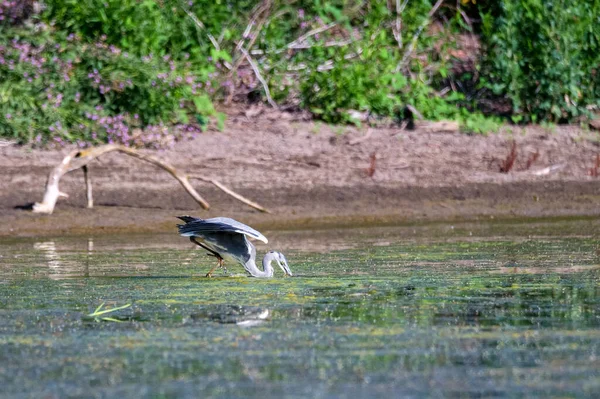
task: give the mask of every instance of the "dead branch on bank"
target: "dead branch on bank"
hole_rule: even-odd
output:
[[[64,174],[82,168],[84,172],[86,187],[87,204],[88,208],[93,208],[92,183],[88,165],[92,160],[104,154],[115,151],[125,154],[160,167],[165,170],[178,181],[190,195],[197,202],[206,210],[210,208],[209,203],[203,199],[190,183],[187,175],[179,171],[171,165],[151,155],[143,154],[137,150],[120,145],[114,144],[103,145],[82,150],[74,150],[65,157],[60,164],[53,169],[50,173],[46,185],[46,189],[42,203],[35,203],[33,207],[33,212],[52,214],[59,196],[65,196],[59,189],[59,181]],[[203,177],[198,175],[189,177],[212,183],[229,195],[242,202],[254,208],[263,212],[269,212],[267,209],[247,199],[224,186],[216,180]]]
[[[271,213],[269,210],[258,204],[248,199],[228,188],[218,181],[217,180],[208,178],[200,175],[195,174],[187,176],[191,179],[195,179],[210,183],[214,185],[222,191],[243,203],[262,212],[267,213]]]

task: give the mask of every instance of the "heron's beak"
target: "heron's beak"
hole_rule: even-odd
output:
[[[280,254],[280,256],[277,260],[277,262],[280,267],[284,272],[286,276],[293,276],[286,259],[284,255],[282,254]]]

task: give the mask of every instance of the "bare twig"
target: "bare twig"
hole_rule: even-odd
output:
[[[277,104],[274,101],[271,96],[269,88],[267,83],[262,76],[258,67],[252,58],[243,46],[240,50],[246,58],[253,70],[257,78],[263,86],[267,100],[272,107],[278,108]]]
[[[243,61],[246,57],[244,51],[247,53],[251,51],[253,46],[259,35],[261,29],[268,17],[268,11],[271,6],[271,0],[266,0],[253,8],[252,17],[245,30],[240,41],[237,44],[235,51],[242,52],[242,56],[238,56],[228,74],[228,79],[231,79],[237,71]],[[244,45],[247,37],[249,36],[256,21],[262,14],[262,16],[257,25],[256,34],[254,34],[245,50],[244,49]],[[230,92],[225,101],[226,105],[230,103],[235,93],[235,85],[230,87],[231,88]]]
[[[267,19],[267,15],[265,15],[256,23],[259,17],[269,9],[271,5],[271,0],[266,0],[261,4],[257,6],[252,14],[253,15],[244,32],[241,39],[236,46],[236,51],[240,51],[244,47],[246,39],[249,37],[254,26],[256,24],[257,28],[256,30],[257,32],[251,39],[246,49],[250,51],[255,41],[258,37],[258,33],[261,29]],[[243,59],[243,57],[239,57],[235,64],[234,63],[233,71],[237,70]]]
[[[318,45],[308,44],[309,43],[299,44],[292,48],[294,49],[307,49],[315,47],[342,47],[350,44],[354,42],[354,40],[350,39],[346,39],[348,40],[334,41],[328,41],[324,43],[317,46]]]
[[[499,171],[502,173],[509,173],[510,171],[513,167],[515,163],[517,156],[517,145],[515,140],[513,140],[511,144],[510,150],[505,159],[501,162]]]
[[[420,36],[424,29],[428,26],[431,21],[432,17],[442,4],[444,0],[438,0],[429,12],[427,17],[419,27],[413,36],[413,37],[409,46],[405,52],[401,61],[397,69],[397,70],[401,70],[406,64],[408,60],[415,48],[418,40]]]
[[[398,43],[399,48],[403,50],[402,22],[402,14],[409,0],[405,0],[402,4],[401,0],[396,0],[396,20],[395,29],[393,29],[393,33],[394,37]]]
[[[376,166],[377,154],[376,152],[372,152],[370,155],[370,164],[367,170],[367,175],[372,178],[376,170]]]
[[[102,146],[89,148],[84,150],[75,150],[68,154],[59,165],[52,170],[48,178],[43,201],[34,205],[33,212],[51,214],[53,211],[60,193],[59,188],[59,182],[61,177],[73,168],[72,161],[78,167],[82,167],[88,164],[89,162],[103,154],[114,151],[121,152],[144,161],[151,163],[162,168],[172,175],[201,206],[205,209],[209,209],[209,205],[196,191],[189,182],[185,174],[181,173],[171,165],[152,156],[144,154],[136,150],[120,145],[110,144]]]
[[[267,0],[256,6],[252,12],[252,17],[243,33],[242,38],[238,43],[236,47],[236,51],[238,51],[244,46],[246,38],[249,37],[252,30],[257,20],[271,5],[271,1]],[[257,31],[259,31],[266,20],[266,17],[264,17],[259,21]],[[258,35],[254,35],[250,43],[247,47],[248,50],[250,50],[255,40]],[[240,66],[238,62],[234,69]],[[242,59],[240,56],[240,60]]]
[[[317,71],[321,72],[330,70],[334,68],[334,60],[327,60],[327,61],[317,67]],[[344,57],[345,60],[349,60],[357,57],[361,55],[363,51],[362,48],[358,48],[358,49],[355,53],[347,54]],[[303,64],[300,64],[296,70],[300,70],[305,68],[298,68]],[[288,70],[292,70],[289,67],[288,68]]]
[[[275,51],[275,53],[280,53],[285,51],[289,49],[300,48],[307,48],[305,47],[297,47],[303,44],[310,37],[315,35],[326,31],[336,26],[338,24],[333,22],[326,25],[313,29],[301,36],[297,39],[291,42],[284,47],[280,49]]]
[[[411,113],[419,119],[422,120],[424,120],[424,118],[422,114],[413,106],[411,104],[407,104],[406,107],[407,108],[409,109]]]
[[[187,15],[191,18],[200,29],[205,30],[208,37],[211,42],[217,51],[220,51],[220,47],[219,43],[215,38],[206,28],[202,21],[197,18],[191,11],[183,7],[182,8]],[[224,60],[223,64],[229,69],[233,68],[232,67],[230,63]]]
[[[245,204],[262,212],[271,213],[269,210],[258,204],[246,198],[230,189],[222,184],[218,180],[208,178],[197,174],[187,175],[191,179],[195,179],[210,183],[214,185],[221,190],[227,194],[231,196]]]

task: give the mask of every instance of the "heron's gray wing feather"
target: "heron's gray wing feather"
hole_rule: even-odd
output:
[[[188,223],[184,225],[178,225],[179,229],[179,233],[183,236],[201,235],[206,233],[219,232],[231,232],[243,234],[252,238],[268,243],[268,241],[266,237],[256,230],[231,218],[220,217],[208,219],[197,219],[191,220],[187,216],[184,220],[181,216],[180,218]]]

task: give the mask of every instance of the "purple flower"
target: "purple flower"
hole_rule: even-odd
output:
[[[6,116],[6,119],[11,119],[12,117],[13,116],[9,113],[8,113],[4,116]]]
[[[298,12],[298,17],[301,19],[303,19],[305,15],[305,11],[303,9],[299,9]]]

